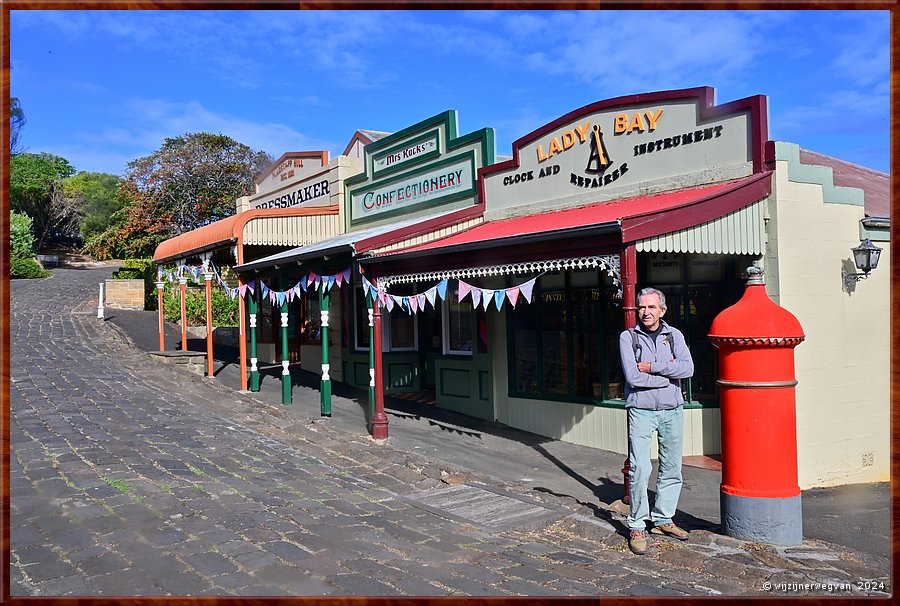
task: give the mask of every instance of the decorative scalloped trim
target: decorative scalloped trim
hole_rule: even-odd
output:
[[[711,342],[717,346],[722,344],[740,346],[771,347],[795,347],[805,340],[805,336],[801,337],[729,337],[709,336]]]

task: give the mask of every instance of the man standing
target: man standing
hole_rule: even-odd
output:
[[[652,523],[651,533],[671,536],[680,540],[688,540],[688,533],[672,522],[675,513],[682,485],[683,415],[684,400],[681,389],[681,380],[693,376],[694,365],[683,334],[662,320],[666,310],[665,294],[655,288],[644,288],[637,295],[637,326],[620,334],[620,357],[626,384],[625,389],[629,431],[630,511],[627,521],[630,530],[629,547],[636,554],[641,555],[647,552],[646,520]],[[658,433],[659,464],[654,507],[650,510],[647,492],[651,468],[651,435],[654,430]]]

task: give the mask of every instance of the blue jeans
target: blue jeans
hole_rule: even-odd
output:
[[[657,411],[632,408],[627,409],[629,423],[630,511],[627,522],[630,529],[646,529],[646,520],[650,519],[654,527],[671,522],[676,510],[682,485],[683,424],[684,420],[683,406],[674,409]],[[654,507],[650,510],[647,491],[652,468],[650,459],[651,447],[651,434],[655,429],[658,433],[659,464]]]

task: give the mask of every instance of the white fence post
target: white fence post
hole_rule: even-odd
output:
[[[104,319],[104,289],[105,283],[100,281],[99,286],[99,298],[98,303],[97,318]]]

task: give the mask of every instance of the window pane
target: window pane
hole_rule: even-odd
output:
[[[415,348],[415,317],[404,311],[395,308],[390,314],[391,349],[411,348]]]
[[[307,344],[321,344],[321,321],[320,306],[317,294],[314,293],[304,299],[307,301],[306,311],[306,315],[302,329],[303,342]]]
[[[606,399],[624,399],[623,377],[619,349],[619,337],[624,328],[624,317],[622,307],[622,300],[616,287],[607,287],[604,299],[605,311],[605,334],[607,381],[608,381]]]
[[[549,291],[541,294],[542,365],[543,369],[543,392],[551,394],[568,394],[568,362],[566,296],[566,291]]]
[[[514,392],[538,394],[538,383],[537,364],[538,360],[537,339],[537,302],[530,304],[520,303],[516,308],[508,311],[511,322],[512,368],[514,380]]]
[[[473,319],[474,311],[469,297],[464,302],[459,302],[458,287],[449,288],[448,299],[449,329],[448,342],[450,352],[471,352],[473,343]]]
[[[599,289],[580,289],[572,291],[573,305],[572,311],[574,331],[573,338],[574,358],[577,362],[574,366],[574,395],[598,399],[602,397],[601,387],[602,373],[600,354],[602,345],[602,338],[600,308],[602,293]]]
[[[362,349],[368,349],[370,342],[370,332],[367,303],[361,286],[354,289],[355,305],[355,319],[356,347]]]

